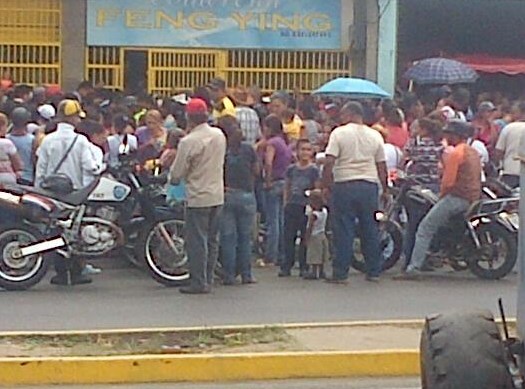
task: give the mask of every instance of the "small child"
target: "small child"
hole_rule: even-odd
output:
[[[305,237],[305,242],[307,253],[306,259],[311,271],[304,279],[315,280],[323,278],[324,270],[324,263],[328,261],[329,257],[329,246],[326,234],[326,225],[328,212],[324,204],[323,196],[321,190],[316,189],[309,192],[309,205],[306,210],[306,214],[308,218],[308,222]]]

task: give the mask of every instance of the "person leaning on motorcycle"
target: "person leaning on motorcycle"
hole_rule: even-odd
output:
[[[412,279],[418,276],[424,263],[433,237],[438,230],[449,222],[452,217],[466,212],[471,204],[480,199],[481,189],[481,164],[478,152],[466,143],[472,130],[468,123],[453,119],[445,128],[443,132],[448,145],[454,147],[452,151],[443,157],[443,173],[440,194],[440,199],[423,219],[418,227],[414,249],[405,274],[398,278]]]
[[[92,178],[93,174],[101,169],[92,153],[92,145],[85,136],[77,134],[76,129],[85,115],[78,101],[66,99],[61,102],[58,107],[58,123],[56,131],[46,136],[37,152],[36,177],[35,186],[40,186],[45,179],[54,174],[63,174],[70,179],[75,190],[82,189]],[[54,255],[56,275],[51,280],[51,284],[64,286],[70,284],[75,285],[91,283],[91,279],[82,275],[83,266],[78,258],[74,257],[67,260],[56,254],[49,254]]]

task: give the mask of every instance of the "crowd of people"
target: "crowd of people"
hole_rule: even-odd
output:
[[[261,267],[278,266],[278,277],[291,277],[298,262],[299,277],[339,283],[347,281],[358,229],[366,265],[366,279],[374,283],[380,279],[382,258],[376,212],[388,198],[391,181],[400,170],[417,177],[420,183],[440,195],[441,199],[428,215],[408,215],[404,254],[408,263],[403,278],[412,278],[421,270],[433,234],[455,214],[463,212],[480,196],[481,182],[489,175],[501,174],[502,180],[511,187],[519,186],[519,163],[516,159],[521,137],[525,132],[525,101],[507,101],[500,94],[480,95],[476,101],[465,87],[436,87],[420,95],[408,92],[391,100],[346,101],[341,97],[319,99],[310,95],[277,91],[265,97],[258,88],[239,86],[229,90],[224,80],[216,78],[204,86],[171,97],[133,96],[92,86],[91,82],[82,82],[73,93],[64,93],[58,89],[15,84],[1,87],[0,96],[0,184],[45,186],[47,177],[59,173],[70,177],[73,191],[91,184],[109,165],[118,167],[121,150],[135,152],[145,167],[153,160],[169,175],[168,200],[186,202],[185,236],[191,279],[189,286],[180,289],[185,293],[208,293],[213,283],[216,260],[221,259],[223,285],[250,284],[257,282],[252,273],[252,262]],[[91,282],[82,265],[70,270],[58,268],[52,282],[61,285],[68,282],[64,272],[71,271],[71,281],[77,284]],[[260,227],[266,230],[263,255],[253,262],[253,242]],[[332,258],[332,273],[328,275],[324,266]],[[329,245],[327,230],[331,231],[333,244]]]

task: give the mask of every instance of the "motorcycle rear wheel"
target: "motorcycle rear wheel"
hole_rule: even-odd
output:
[[[184,221],[172,219],[158,222],[145,230],[138,242],[137,248],[145,263],[149,273],[154,280],[168,287],[177,287],[185,284],[189,281],[188,258],[184,246],[183,231],[184,225]],[[171,239],[169,244],[166,239]]]
[[[40,282],[46,274],[50,263],[43,253],[17,258],[12,255],[15,250],[43,240],[43,238],[39,231],[29,226],[21,224],[22,225],[15,225],[1,226],[0,231],[0,288],[11,291],[20,290],[27,290]]]
[[[394,267],[401,257],[403,246],[403,236],[402,232],[397,224],[387,219],[380,227],[380,240],[381,252],[383,260],[382,270],[386,271]],[[354,255],[352,261],[352,267],[361,272],[366,272],[366,266],[364,257],[358,244],[359,240],[357,238],[354,247]]]
[[[481,248],[473,251],[474,257],[470,258],[469,265],[470,271],[479,278],[494,280],[503,278],[513,270],[517,260],[517,235],[496,222],[480,225],[477,231],[481,244]],[[478,256],[488,252],[489,258],[481,258]],[[496,261],[500,266],[493,266]]]

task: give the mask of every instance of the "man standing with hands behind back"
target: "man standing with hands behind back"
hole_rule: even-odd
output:
[[[366,264],[366,279],[373,282],[377,282],[382,269],[378,224],[374,217],[379,205],[379,182],[383,188],[383,194],[387,189],[387,171],[386,167],[383,140],[380,134],[363,123],[363,109],[360,103],[354,102],[348,102],[341,110],[341,122],[345,124],[332,131],[326,151],[326,160],[323,172],[323,189],[331,191],[332,202],[330,211],[332,215],[335,251],[335,258],[333,262],[333,276],[327,281],[335,283],[341,283],[346,282],[353,253],[354,239],[356,235],[356,218],[358,221],[362,239],[361,244]]]
[[[170,184],[178,185],[182,180],[186,183],[187,197],[187,206],[185,226],[185,238],[190,270],[190,286],[179,289],[181,293],[190,294],[204,294],[210,292],[213,281],[214,268],[218,257],[219,241],[219,217],[224,201],[224,166],[226,147],[226,139],[221,130],[208,124],[208,106],[202,99],[194,98],[187,103],[186,110],[188,120],[189,134],[180,140],[176,157],[170,171]]]

